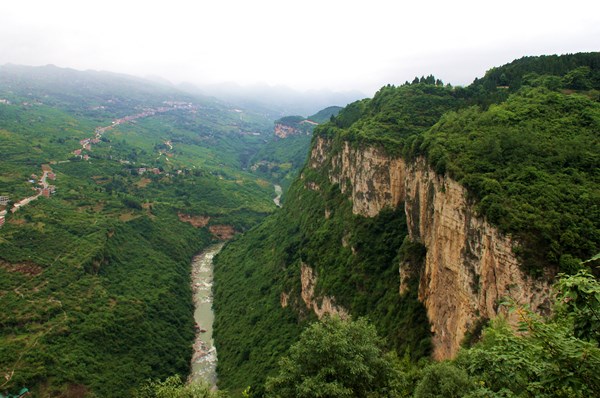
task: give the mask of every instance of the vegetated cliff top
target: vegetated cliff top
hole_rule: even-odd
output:
[[[579,261],[590,257],[600,250],[600,136],[600,52],[562,56],[528,57],[488,72],[484,78],[465,88],[415,82],[397,87],[387,85],[379,90],[373,98],[355,102],[345,108],[331,122],[316,128],[316,135],[349,141],[357,145],[375,145],[383,147],[391,154],[408,157],[425,156],[438,173],[448,173],[467,188],[476,202],[478,211],[503,232],[512,234],[520,244],[516,248],[526,268],[536,275],[546,266],[560,266],[561,271],[572,272],[578,267]],[[513,92],[495,85],[503,74],[516,87]]]

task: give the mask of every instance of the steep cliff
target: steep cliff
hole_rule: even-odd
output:
[[[351,197],[353,213],[372,218],[387,207],[404,207],[410,238],[423,244],[427,249],[425,264],[419,279],[419,299],[425,304],[433,335],[433,356],[437,359],[451,358],[456,354],[466,333],[475,328],[479,321],[495,317],[501,310],[500,303],[505,300],[512,300],[538,311],[547,311],[549,292],[548,278],[534,279],[521,272],[510,237],[503,235],[482,218],[477,216],[472,205],[468,200],[466,189],[449,177],[437,175],[422,157],[408,164],[401,158],[387,155],[384,150],[371,146],[355,148],[345,141],[340,151],[333,151],[333,141],[319,137],[314,144],[308,166],[327,174],[331,182],[339,184],[341,191]]]
[[[386,340],[389,348],[414,360],[431,355],[438,360],[455,356],[462,342],[473,343],[487,320],[501,314],[505,299],[541,312],[548,312],[549,284],[556,272],[577,272],[581,261],[600,251],[600,210],[598,193],[600,161],[600,106],[591,93],[583,95],[533,86],[510,95],[473,86],[465,89],[419,83],[383,87],[373,98],[350,104],[335,117],[315,129],[307,164],[287,192],[285,206],[257,228],[226,246],[216,262],[216,302],[223,310],[217,310],[217,345],[221,354],[219,374],[224,387],[260,383],[275,367],[277,350],[289,346],[295,333],[327,312],[343,311],[354,318],[366,316]],[[242,309],[238,302],[252,303]]]

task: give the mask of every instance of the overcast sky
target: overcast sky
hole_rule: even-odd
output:
[[[233,81],[244,84],[261,83],[286,85],[298,89],[360,90],[369,95],[385,83],[400,84],[416,75],[433,74],[451,84],[467,84],[493,66],[499,66],[521,56],[600,50],[600,0],[543,1],[531,0],[474,1],[452,0],[441,1],[325,0],[166,0],[161,1],[115,0],[0,0],[0,64],[9,63],[32,65],[54,64],[63,67],[114,71],[142,76],[157,75],[175,82],[188,81],[198,83]]]

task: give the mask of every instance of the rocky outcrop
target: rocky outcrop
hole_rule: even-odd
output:
[[[310,160],[310,167],[316,168],[328,166],[330,171],[329,176],[331,182],[339,184],[342,192],[349,194],[352,199],[354,213],[370,217],[376,216],[385,206],[397,207],[404,198],[404,181],[406,165],[402,159],[395,159],[388,156],[381,150],[373,147],[369,147],[363,150],[358,150],[351,147],[349,143],[344,142],[342,150],[333,157],[327,157],[331,150],[332,142],[319,138],[313,147]],[[330,164],[326,164],[329,159]]]
[[[284,139],[290,136],[304,134],[304,132],[299,129],[296,128],[288,125],[282,124],[275,124],[275,128],[274,132],[277,137]]]
[[[352,199],[354,213],[369,217],[375,216],[385,207],[404,206],[411,239],[423,243],[428,250],[419,285],[419,298],[425,305],[433,334],[434,358],[439,359],[451,358],[456,354],[465,335],[482,318],[493,318],[501,312],[500,302],[507,298],[540,312],[548,309],[549,283],[550,275],[542,279],[534,279],[522,273],[517,259],[512,250],[513,242],[476,214],[467,199],[467,192],[459,183],[446,176],[438,176],[422,158],[408,164],[401,158],[390,157],[382,150],[374,147],[356,148],[344,142],[340,151],[332,152],[333,142],[319,137],[312,149],[309,167],[321,169],[327,173],[331,182],[339,184],[341,190]]]
[[[335,304],[335,299],[329,296],[315,297],[315,288],[317,281],[317,277],[312,268],[306,264],[302,263],[301,266],[301,297],[307,308],[315,313],[319,319],[326,315],[336,315],[343,319],[348,318],[348,312],[343,308]],[[283,305],[284,301],[282,296],[281,304]],[[285,302],[287,306],[287,296]]]

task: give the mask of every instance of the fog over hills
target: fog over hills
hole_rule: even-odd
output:
[[[305,116],[311,115],[328,106],[343,106],[355,101],[366,97],[367,95],[357,90],[347,91],[334,91],[325,89],[317,90],[298,91],[286,86],[280,85],[273,86],[266,84],[242,85],[232,82],[198,86],[188,83],[183,83],[176,86],[181,90],[208,95],[242,106],[258,112],[267,111],[271,117],[280,117],[285,115],[298,114]]]

